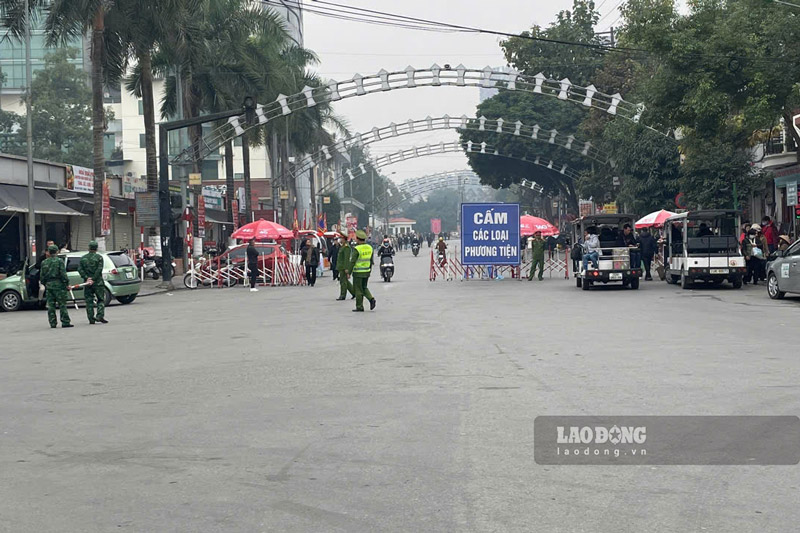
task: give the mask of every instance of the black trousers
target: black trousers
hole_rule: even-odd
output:
[[[259,269],[254,265],[250,265],[249,268],[250,287],[255,288],[257,281],[257,280],[259,273]]]
[[[642,260],[644,264],[645,273],[647,278],[653,277],[651,275],[651,268],[653,257],[653,256],[642,255]]]
[[[317,265],[310,265],[306,263],[305,268],[306,277],[307,281],[310,286],[314,286],[316,281],[317,273]]]

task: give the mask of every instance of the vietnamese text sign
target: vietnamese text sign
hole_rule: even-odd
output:
[[[157,192],[137,192],[135,195],[135,202],[136,226],[151,227],[158,226],[160,221],[159,200]]]
[[[102,202],[101,233],[103,236],[107,236],[111,234],[111,217],[110,196],[110,192],[108,183],[107,181],[102,184]]]
[[[94,190],[94,173],[92,169],[71,165],[66,165],[66,188],[72,191],[93,194]]]
[[[520,225],[519,204],[493,203],[465,203],[461,205],[462,235],[462,262],[466,265],[518,265],[520,260]]]
[[[201,185],[202,183],[202,177],[201,173],[189,173],[189,185],[192,186]]]
[[[798,200],[797,187],[797,181],[791,182],[787,184],[786,188],[787,200],[787,206],[793,206],[797,205]]]

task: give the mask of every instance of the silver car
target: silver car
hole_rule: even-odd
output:
[[[767,265],[768,275],[767,285],[769,297],[773,299],[782,299],[788,293],[800,294],[800,240],[796,240],[787,250],[775,252],[776,258]]]

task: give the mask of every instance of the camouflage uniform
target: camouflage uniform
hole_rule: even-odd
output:
[[[62,327],[71,327],[69,315],[67,309],[67,288],[69,284],[64,261],[63,259],[53,255],[42,262],[40,273],[40,279],[46,288],[46,297],[48,318],[51,328],[55,328],[57,324],[55,308],[58,305]],[[59,251],[54,245],[50,250],[54,254]]]
[[[90,324],[94,324],[96,320],[104,322],[105,292],[105,288],[102,275],[104,261],[103,257],[96,252],[96,247],[93,247],[94,241],[90,245],[90,251],[80,259],[78,271],[83,280],[85,281],[91,278],[94,283],[84,288],[84,294],[87,316]],[[97,310],[94,314],[95,299]]]
[[[538,235],[531,240],[532,252],[532,261],[528,277],[528,281],[533,280],[536,267],[538,266],[538,280],[543,280],[544,259],[546,242]]]

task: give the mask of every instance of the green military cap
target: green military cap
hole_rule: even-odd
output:
[[[98,245],[97,241],[93,240],[89,242],[88,246],[89,250],[96,250],[98,249]]]
[[[358,230],[356,233],[356,238],[362,240],[366,240],[367,238],[366,232],[362,230]]]
[[[58,253],[59,249],[56,245],[50,245],[49,247],[48,245],[47,251],[51,253]]]

